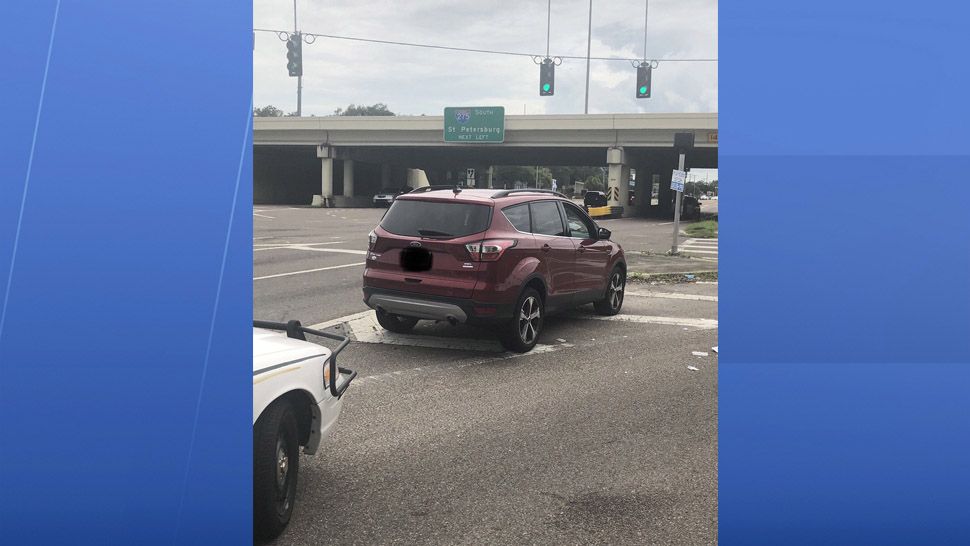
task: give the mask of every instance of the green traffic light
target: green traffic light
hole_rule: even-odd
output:
[[[550,89],[550,84],[547,83],[543,85],[543,90],[545,91],[549,91]]]
[[[639,90],[641,94],[645,94],[647,91],[647,87],[645,86],[641,86]]]

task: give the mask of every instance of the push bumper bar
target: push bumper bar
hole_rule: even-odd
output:
[[[339,353],[350,343],[347,337],[303,327],[298,320],[291,320],[286,323],[254,320],[253,325],[257,328],[285,331],[290,338],[307,341],[305,334],[309,334],[341,342],[332,352],[328,362],[331,380],[329,384],[329,389],[332,396],[339,399],[347,389],[352,381],[356,378],[358,372],[345,368],[337,367],[336,360]],[[338,390],[337,386],[337,378],[342,375],[350,375]]]

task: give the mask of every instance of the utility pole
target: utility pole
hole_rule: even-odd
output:
[[[298,84],[297,87],[297,108],[296,112],[298,117],[302,117],[302,68],[297,79]],[[302,37],[298,31],[297,22],[297,2],[294,0],[293,4],[294,6],[294,31],[298,36],[301,41]]]

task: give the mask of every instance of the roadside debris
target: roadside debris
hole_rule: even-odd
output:
[[[687,369],[693,371],[699,371],[699,368],[692,366],[687,366]]]
[[[716,355],[718,352],[718,346],[714,346],[713,348],[712,346],[712,350]]]
[[[704,357],[708,356],[708,353],[706,352],[696,351],[692,351],[692,355],[695,356],[700,357]]]
[[[561,338],[557,338],[556,341],[560,343],[565,343],[566,341],[565,339]]]

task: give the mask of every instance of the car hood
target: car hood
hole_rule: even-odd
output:
[[[304,341],[287,337],[285,332],[253,328],[253,369],[254,373],[265,368],[287,362],[318,356],[329,358],[330,350],[325,347]]]

